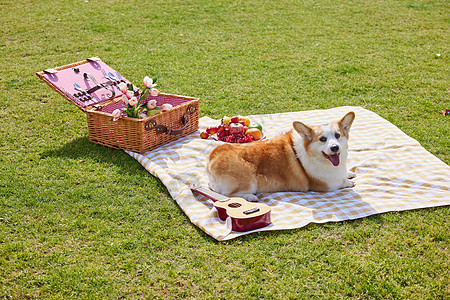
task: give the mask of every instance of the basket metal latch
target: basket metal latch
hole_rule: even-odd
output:
[[[145,125],[145,130],[149,131],[155,128],[157,124],[155,120],[151,119],[152,120],[147,121]]]
[[[196,109],[197,110],[196,106],[191,104],[191,105],[188,106],[186,111],[187,111],[188,114],[192,114],[195,113]]]

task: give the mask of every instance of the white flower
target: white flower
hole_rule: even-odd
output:
[[[150,90],[150,95],[155,97],[159,95],[159,91],[157,89],[153,88]]]
[[[113,121],[117,121],[121,116],[122,112],[120,109],[116,109],[112,112],[113,120]]]
[[[123,82],[119,83],[118,87],[119,89],[122,93],[126,93],[128,89],[127,86],[127,84]]]
[[[123,94],[122,97],[122,103],[123,101],[124,105],[128,105],[129,101],[127,96],[125,95],[127,94]]]
[[[129,104],[131,106],[135,106],[138,102],[136,97],[132,97],[129,101],[128,105]]]
[[[146,87],[151,89],[155,87],[158,84],[153,84],[153,80],[150,77],[146,76],[143,80],[144,87],[145,85]]]
[[[164,111],[166,111],[171,109],[174,107],[170,104],[166,103],[167,104],[163,104],[161,107],[161,110]]]
[[[153,99],[154,100],[149,100],[147,103],[148,110],[149,109],[154,109],[156,107],[157,101]]]
[[[126,92],[126,96],[129,98],[127,99],[131,99],[134,95],[134,91],[129,91],[129,90]]]
[[[139,118],[143,119],[147,117],[147,115],[144,111],[143,113],[139,114]]]

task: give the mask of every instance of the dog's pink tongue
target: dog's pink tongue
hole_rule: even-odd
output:
[[[337,154],[333,154],[335,155],[329,155],[328,157],[330,161],[331,161],[334,166],[338,166],[340,162],[339,155]]]

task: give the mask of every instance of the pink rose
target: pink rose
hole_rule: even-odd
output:
[[[174,107],[170,104],[166,103],[167,104],[163,104],[161,107],[161,110],[164,111],[170,110]]]
[[[132,97],[129,101],[128,105],[129,104],[131,106],[135,106],[138,102],[136,97]]]
[[[157,101],[153,99],[153,100],[148,101],[147,104],[148,109],[154,109],[156,107]]]
[[[113,120],[113,121],[117,121],[121,116],[122,112],[120,109],[116,109],[112,112]]]

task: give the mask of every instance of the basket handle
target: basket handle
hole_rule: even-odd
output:
[[[186,111],[187,112],[182,115],[181,121],[184,126],[182,128],[176,129],[171,129],[166,126],[161,124],[157,125],[156,120],[152,119],[146,122],[145,126],[145,130],[149,131],[150,130],[155,129],[156,134],[160,134],[165,133],[170,135],[174,135],[182,133],[189,123],[189,114],[193,114],[196,110],[196,107],[193,105],[189,105]]]
[[[171,129],[166,126],[161,124],[156,126],[155,129],[156,134],[160,134],[165,133],[171,135],[181,134],[188,125],[189,121],[189,118],[187,114],[183,114],[181,121],[184,125],[182,128],[178,129]]]

